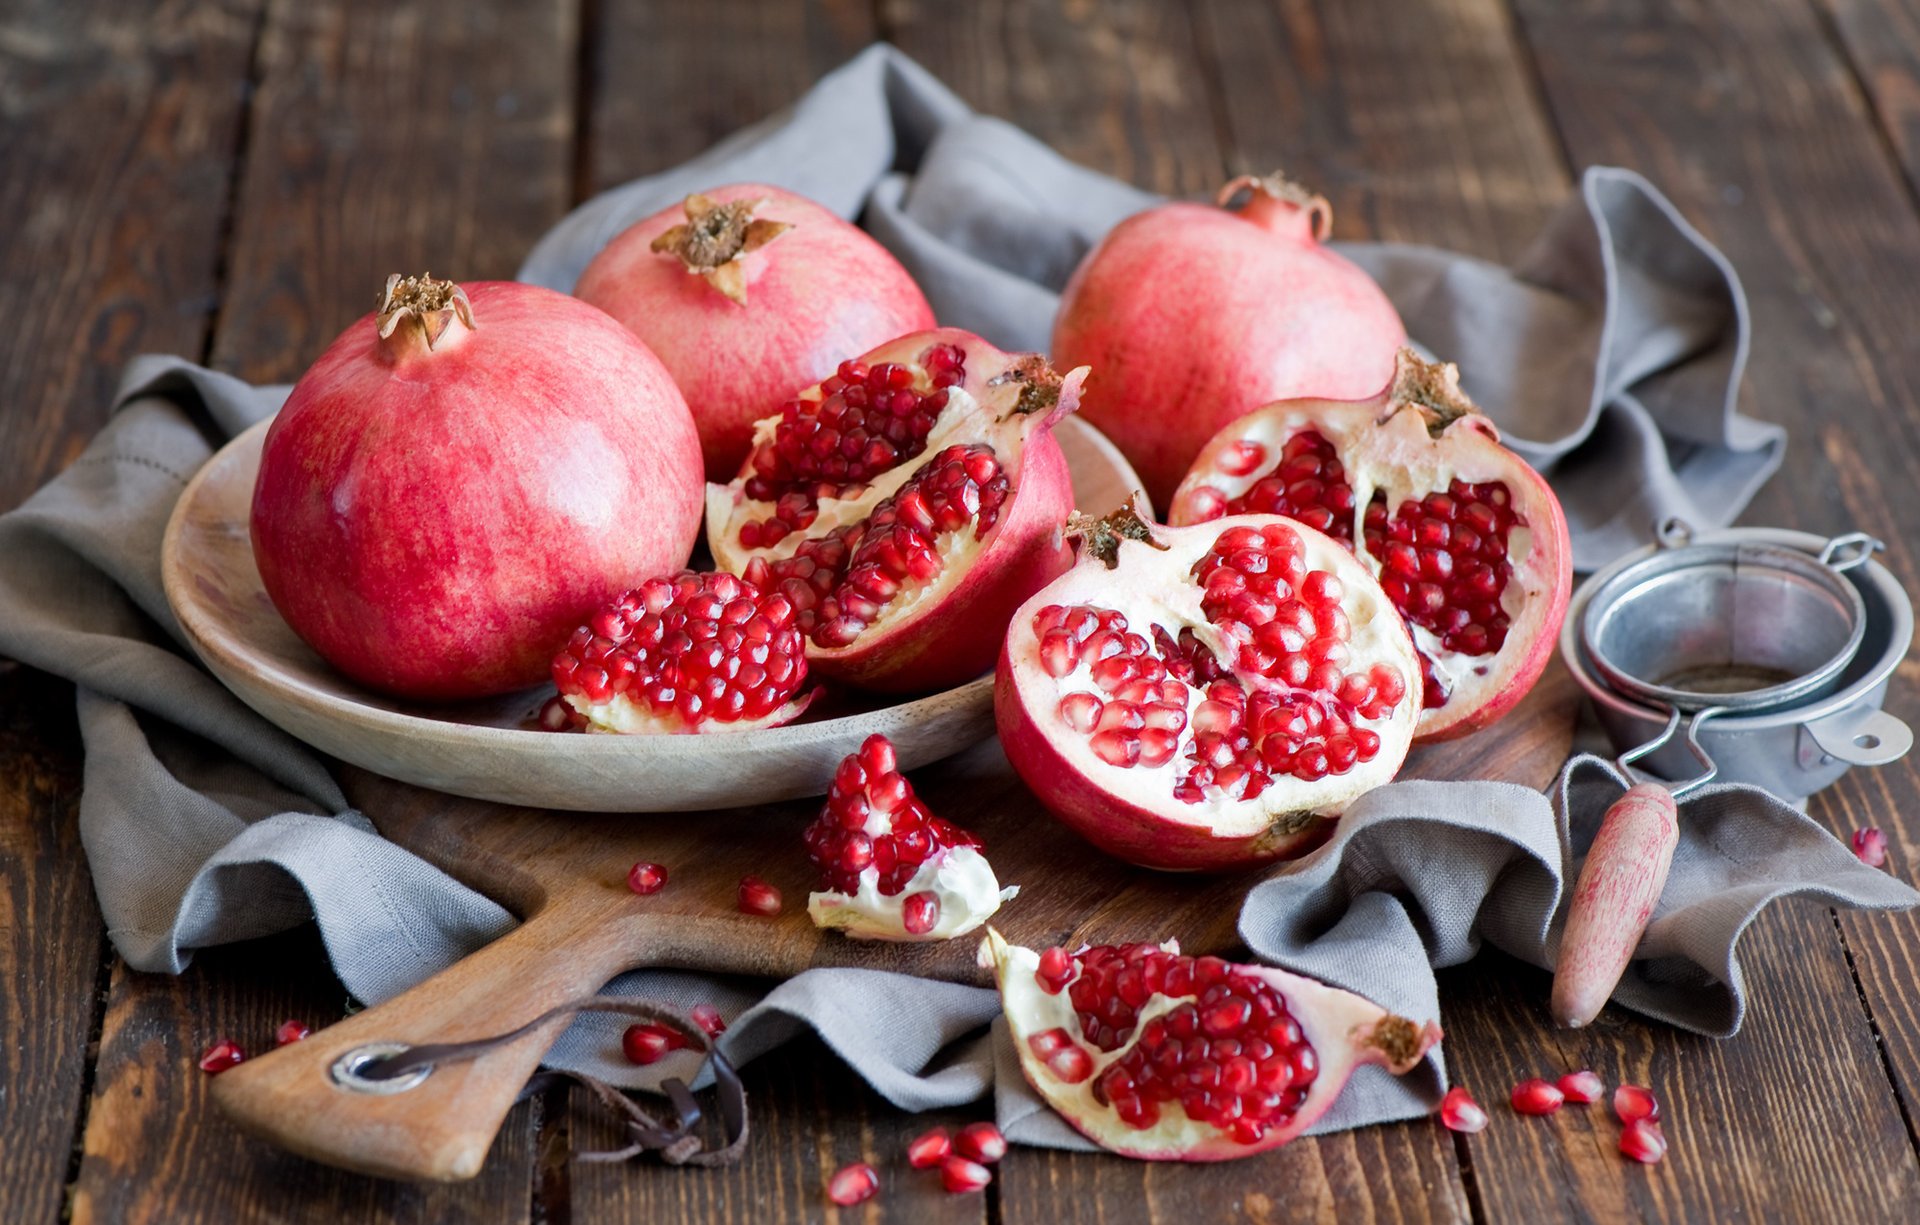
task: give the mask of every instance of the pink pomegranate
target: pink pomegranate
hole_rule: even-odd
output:
[[[1422,742],[1459,736],[1495,721],[1525,696],[1549,662],[1571,592],[1571,547],[1563,511],[1544,478],[1500,442],[1497,430],[1459,390],[1455,366],[1425,362],[1411,350],[1401,351],[1393,378],[1366,400],[1301,399],[1266,405],[1230,423],[1207,444],[1169,506],[1170,523],[1193,524],[1244,513],[1282,514],[1325,532],[1357,551],[1408,623],[1422,655],[1425,706],[1417,736]]]
[[[737,471],[752,442],[754,424],[794,391],[829,375],[838,361],[900,335],[934,327],[934,315],[920,289],[901,265],[869,235],[808,199],[766,185],[741,184],[712,189],[636,223],[609,243],[583,272],[574,292],[632,329],[661,359],[685,395],[697,425],[709,480],[726,481]]]
[[[1324,841],[1335,817],[1361,794],[1393,778],[1408,751],[1419,712],[1418,662],[1404,624],[1370,575],[1343,546],[1303,525],[1273,516],[1245,515],[1190,528],[1158,528],[1127,508],[1101,520],[1077,520],[1078,564],[1018,609],[1006,637],[996,680],[996,719],[1008,759],[1043,803],[1091,842],[1130,862],[1165,869],[1218,869],[1301,855]]]
[[[1442,1036],[1437,1024],[1396,1017],[1365,998],[1280,969],[1181,955],[1173,942],[1085,948],[1071,955],[1071,976],[1062,991],[1039,978],[1040,955],[1008,943],[991,928],[982,954],[995,970],[1011,1035],[1027,1080],[1052,1108],[1099,1146],[1124,1155],[1157,1160],[1216,1161],[1248,1156],[1281,1146],[1304,1131],[1332,1105],[1355,1067],[1375,1063],[1398,1075],[1410,1071]]]
[[[964,683],[991,668],[1013,608],[1070,564],[1060,528],[1072,508],[1071,477],[1050,428],[1078,405],[1084,369],[1057,376],[1037,354],[1007,354],[965,331],[945,329],[905,336],[839,365],[831,377],[793,398],[755,426],[754,447],[731,485],[708,487],[708,543],[720,566],[792,601],[815,673],[853,686],[889,692],[927,691]]]
[[[289,625],[335,667],[365,685],[414,698],[455,699],[509,691],[539,682],[557,645],[592,609],[644,577],[683,566],[694,542],[701,510],[698,442],[683,400],[655,356],[605,314],[565,295],[517,283],[470,283],[391,277],[379,310],[350,326],[300,379],[266,436],[252,507],[251,538],[265,588]]]
[[[1326,200],[1274,175],[1236,178],[1221,190],[1217,206],[1171,202],[1118,224],[1081,264],[1066,287],[1053,333],[1052,354],[1058,364],[1091,366],[1086,414],[1115,442],[1140,473],[1155,504],[1163,507],[1201,446],[1222,426],[1258,404],[1293,397],[1358,398],[1374,391],[1391,376],[1395,352],[1405,341],[1404,327],[1389,300],[1363,271],[1322,245],[1332,221]]]

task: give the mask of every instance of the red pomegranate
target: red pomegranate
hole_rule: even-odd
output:
[[[683,392],[697,424],[709,480],[726,481],[737,471],[751,444],[754,423],[793,392],[828,375],[841,359],[903,334],[934,327],[933,311],[907,271],[869,235],[806,198],[758,183],[714,188],[634,224],[608,244],[585,269],[574,292],[628,326],[659,356]]]
[[[1322,244],[1332,221],[1326,200],[1274,175],[1238,178],[1221,189],[1217,206],[1169,203],[1122,221],[1082,262],[1065,289],[1052,338],[1052,358],[1062,366],[1087,365],[1093,370],[1085,410],[1089,419],[1115,442],[1140,473],[1155,504],[1163,506],[1201,446],[1221,427],[1255,405],[1305,395],[1350,399],[1370,394],[1388,378],[1406,332],[1391,303],[1363,271]]]
[[[793,601],[815,674],[861,688],[892,692],[926,691],[963,683],[991,669],[1013,608],[1066,568],[1071,558],[1060,530],[1072,508],[1070,473],[1050,427],[1077,407],[1084,369],[1060,377],[1038,355],[1005,353],[964,330],[942,329],[903,337],[838,365],[834,373],[756,424],[753,449],[731,485],[708,487],[707,540],[719,565]]]
[[[1453,737],[1486,726],[1508,711],[1531,689],[1551,658],[1572,589],[1571,547],[1563,509],[1542,476],[1499,441],[1498,429],[1459,391],[1457,367],[1426,362],[1410,349],[1400,352],[1393,378],[1367,400],[1304,399],[1271,404],[1230,423],[1206,445],[1169,507],[1169,522],[1190,525],[1241,513],[1282,513],[1352,545],[1406,619],[1422,654],[1425,707],[1417,733],[1421,742]]]
[[[1355,1067],[1374,1063],[1399,1076],[1411,1070],[1442,1037],[1438,1024],[1398,1017],[1358,995],[1280,969],[1182,955],[1174,942],[1035,951],[1008,944],[991,927],[983,953],[995,969],[1009,1030],[1026,1079],[1054,1110],[1097,1145],[1123,1155],[1152,1160],[1217,1161],[1249,1156],[1281,1146],[1307,1129],[1333,1104]]]
[[[290,626],[336,668],[365,685],[410,698],[457,699],[510,691],[542,680],[556,645],[596,607],[649,574],[674,571],[688,559],[701,516],[698,441],[681,395],[652,353],[604,313],[562,294],[516,283],[472,282],[391,277],[378,311],[351,325],[300,379],[266,436],[250,517],[254,551],[267,592]]]
[[[1419,711],[1418,662],[1405,627],[1376,582],[1345,548],[1310,528],[1275,516],[1240,516],[1194,528],[1156,528],[1130,508],[1102,520],[1077,522],[1081,554],[1075,567],[1019,608],[1007,633],[996,680],[996,720],[1009,761],[1046,806],[1089,840],[1116,856],[1147,867],[1206,871],[1297,856],[1322,843],[1336,816],[1359,795],[1393,778],[1408,751]]]

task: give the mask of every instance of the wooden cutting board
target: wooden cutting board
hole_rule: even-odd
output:
[[[409,1090],[381,1097],[337,1086],[329,1071],[340,1056],[367,1044],[463,1041],[504,1032],[562,1002],[593,993],[616,974],[639,967],[682,968],[786,978],[815,967],[855,966],[986,985],[989,976],[975,964],[976,937],[919,945],[858,942],[813,928],[804,907],[813,876],[799,840],[819,801],[674,816],[559,813],[460,799],[348,769],[342,781],[351,799],[390,838],[501,903],[525,921],[515,931],[398,997],[221,1074],[211,1085],[213,1099],[243,1128],[313,1159],[383,1177],[456,1181],[475,1175],[516,1095],[566,1021],[557,1020],[481,1059],[440,1068]],[[980,834],[1002,883],[1023,887],[993,921],[1013,942],[1030,945],[1177,938],[1188,953],[1233,949],[1239,901],[1258,875],[1176,875],[1136,869],[1099,853],[1047,815],[1012,772],[994,740],[910,776],[931,810]],[[1415,749],[1402,778],[1509,780],[1544,789],[1569,753],[1578,690],[1557,661],[1527,700],[1495,729],[1457,742]],[[742,915],[736,907],[738,881],[752,872],[782,889],[786,908],[775,918]],[[671,883],[657,895],[637,897],[625,885],[626,870],[639,859],[667,865]]]

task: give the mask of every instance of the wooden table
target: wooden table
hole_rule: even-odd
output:
[[[394,0],[234,0],[142,6],[98,0],[17,0],[0,8],[0,507],[12,507],[74,457],[101,422],[120,365],[139,351],[179,352],[254,380],[290,380],[396,270],[507,277],[533,239],[588,193],[679,161],[783,103],[875,37],[894,40],[982,109],[1008,117],[1077,159],[1165,193],[1204,194],[1230,173],[1283,166],[1331,196],[1340,237],[1415,240],[1511,260],[1589,162],[1630,166],[1650,175],[1737,265],[1753,303],[1755,341],[1743,405],[1793,430],[1792,451],[1745,521],[1886,536],[1892,570],[1912,579],[1920,448],[1920,11],[1888,0],[1308,0],[1009,4],[919,0],[410,3]],[[1545,974],[1492,955],[1442,977],[1452,1068],[1492,1106],[1517,1077],[1579,1066],[1658,1088],[1673,1152],[1651,1170],[1621,1161],[1600,1108],[1523,1121],[1496,1105],[1493,1127],[1468,1140],[1424,1121],[1335,1136],[1221,1168],[1169,1167],[1025,1149],[1009,1155],[986,1196],[952,1197],[901,1178],[857,1220],[1030,1222],[1278,1220],[1909,1220],[1920,1218],[1920,1137],[1910,1116],[1920,1065],[1920,915],[1856,916],[1801,902],[1770,909],[1745,941],[1754,1010],[1739,1038],[1714,1043],[1614,1012],[1577,1035],[1544,1024]],[[449,1189],[386,1185],[312,1165],[241,1138],[211,1110],[194,1059],[213,1035],[268,1032],[285,1015],[328,1021],[345,1005],[310,931],[206,954],[180,979],[130,973],[108,949],[74,828],[82,764],[69,686],[0,662],[0,1220],[97,1221],[758,1221],[830,1219],[824,1176],[861,1156],[888,1164],[927,1121],[889,1109],[815,1045],[800,1044],[749,1068],[758,1136],[744,1165],[719,1174],[570,1163],[569,1144],[598,1142],[560,1094],[518,1108],[479,1180]],[[1904,875],[1920,842],[1920,775],[1913,762],[1852,774],[1812,805],[1838,831],[1879,823]],[[1897,713],[1916,714],[1911,663],[1891,697]]]

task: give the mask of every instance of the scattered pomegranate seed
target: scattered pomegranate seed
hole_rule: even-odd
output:
[[[1584,1069],[1563,1075],[1557,1083],[1557,1087],[1568,1101],[1585,1104],[1600,1100],[1605,1094],[1605,1082],[1595,1073]]]
[[[1624,1124],[1643,1119],[1657,1121],[1660,1117],[1660,1110],[1657,1100],[1650,1090],[1639,1086],[1623,1084],[1615,1090],[1612,1101],[1615,1114]]]
[[[903,926],[906,933],[918,935],[927,933],[937,925],[940,915],[940,903],[937,895],[929,891],[921,891],[908,896],[903,901]]]
[[[935,1128],[916,1137],[908,1144],[907,1151],[909,1163],[914,1169],[928,1169],[942,1164],[949,1155],[952,1147],[948,1133],[944,1128]]]
[[[687,1042],[684,1036],[666,1027],[651,1023],[639,1023],[628,1027],[622,1035],[622,1049],[628,1060],[636,1065],[645,1066],[656,1062],[670,1052],[685,1047]]]
[[[210,1075],[216,1075],[237,1065],[244,1061],[246,1056],[242,1048],[230,1039],[221,1039],[207,1048],[198,1062],[199,1069]]]
[[[828,1196],[836,1204],[842,1206],[853,1206],[870,1198],[877,1192],[879,1184],[877,1174],[872,1166],[864,1162],[851,1164],[841,1169],[832,1176],[828,1188]]]
[[[1887,845],[1885,835],[1878,827],[1869,826],[1857,831],[1852,835],[1851,843],[1854,854],[1866,865],[1877,868],[1884,866],[1887,854]]]
[[[1631,1159],[1644,1164],[1654,1164],[1662,1160],[1667,1150],[1667,1143],[1658,1123],[1648,1118],[1639,1118],[1628,1122],[1623,1129],[1619,1144],[1620,1152]]]
[[[769,916],[780,914],[783,902],[781,891],[758,877],[749,875],[742,878],[739,885],[738,908],[742,913]]]
[[[1489,1119],[1485,1111],[1464,1087],[1456,1085],[1448,1090],[1441,1104],[1440,1117],[1444,1125],[1451,1131],[1471,1134],[1481,1131],[1488,1125]]]
[[[1529,1115],[1545,1115],[1553,1113],[1561,1107],[1564,1101],[1564,1093],[1553,1084],[1538,1078],[1531,1078],[1514,1086],[1510,1098],[1511,1107],[1517,1112]]]
[[[1007,1143],[999,1129],[992,1122],[978,1122],[967,1126],[958,1133],[953,1142],[953,1151],[966,1158],[986,1164],[995,1163],[1005,1155]]]
[[[628,873],[627,880],[628,887],[636,894],[647,895],[659,892],[667,884],[668,876],[667,868],[659,864],[642,861],[634,864]]]
[[[991,1172],[983,1165],[960,1156],[948,1156],[941,1166],[943,1184],[949,1193],[969,1193],[983,1190],[992,1180]]]
[[[727,1030],[727,1023],[718,1010],[710,1004],[703,1003],[694,1007],[691,1011],[692,1018],[710,1038],[718,1038]]]
[[[311,1028],[301,1020],[289,1019],[282,1022],[275,1032],[275,1046],[286,1046],[303,1040],[312,1034]]]

